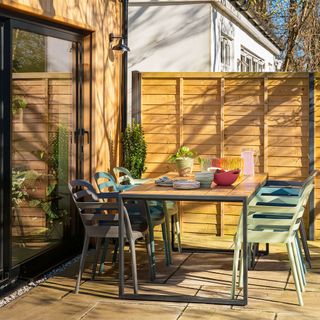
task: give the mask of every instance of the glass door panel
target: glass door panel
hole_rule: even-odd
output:
[[[76,81],[74,69],[77,45],[73,42],[14,28],[12,34],[12,75],[11,108],[12,130],[11,135],[12,199],[12,264],[17,265],[61,243],[66,231],[70,224],[70,201],[67,183],[74,176],[75,166],[75,153],[72,135],[75,129],[76,117],[75,107]]]

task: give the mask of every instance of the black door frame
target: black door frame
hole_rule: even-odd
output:
[[[0,98],[0,224],[0,285],[4,282],[20,276],[25,277],[34,276],[49,269],[71,255],[76,254],[80,246],[79,228],[70,228],[68,233],[61,245],[37,255],[17,266],[12,267],[11,218],[11,138],[11,86],[12,54],[11,56],[12,36],[13,27],[65,40],[71,41],[76,44],[76,58],[75,79],[76,83],[75,110],[76,115],[75,126],[75,132],[73,140],[76,144],[76,168],[75,177],[82,178],[83,174],[84,157],[83,153],[84,133],[86,132],[83,127],[83,91],[82,87],[83,83],[83,39],[88,33],[57,25],[48,21],[43,21],[36,18],[4,11],[0,15],[0,43],[1,47],[0,58],[0,81],[1,85]],[[73,237],[72,231],[77,232],[77,237]],[[78,221],[72,221],[78,226]]]

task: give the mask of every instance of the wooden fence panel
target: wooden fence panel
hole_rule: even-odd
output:
[[[174,169],[173,165],[167,162],[167,157],[178,149],[183,144],[197,151],[200,156],[220,157],[225,156],[240,156],[241,151],[245,149],[255,150],[256,156],[256,172],[267,172],[272,179],[304,180],[309,174],[309,73],[142,73],[137,75],[140,79],[141,87],[132,88],[139,98],[140,104],[135,113],[142,122],[148,144],[147,169],[146,176],[153,177]],[[234,233],[241,207],[233,204],[227,204],[223,207],[216,204],[184,204],[182,206],[182,233],[229,234]],[[320,135],[320,75],[316,73],[315,78],[315,166],[320,169]],[[320,237],[320,195],[318,187],[315,194],[316,217],[315,228],[316,239]],[[200,169],[196,162],[195,170]]]
[[[14,97],[22,99],[26,101],[27,105],[25,109],[13,115],[12,144],[13,148],[12,163],[12,167],[16,170],[20,171],[27,170],[34,170],[46,177],[37,182],[37,185],[30,186],[28,193],[31,198],[43,199],[46,195],[46,189],[48,185],[48,178],[51,174],[47,159],[52,156],[52,150],[50,144],[57,131],[57,124],[64,123],[70,130],[72,123],[72,107],[73,103],[72,98],[73,94],[72,87],[72,74],[66,73],[20,73],[18,74],[13,74],[12,88]],[[40,208],[31,208],[27,203],[23,203],[19,209],[19,219],[14,217],[13,222],[13,235],[20,235],[19,228],[23,228],[26,235],[30,235],[46,228],[47,224],[45,212]]]

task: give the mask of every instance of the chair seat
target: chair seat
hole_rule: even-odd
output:
[[[164,222],[164,212],[162,207],[156,206],[148,206],[149,211],[152,224],[154,225],[161,224]]]

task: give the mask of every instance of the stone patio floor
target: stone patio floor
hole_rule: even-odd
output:
[[[305,306],[298,306],[292,278],[289,274],[289,265],[284,246],[271,246],[270,255],[259,258],[253,271],[249,271],[249,304],[245,307],[236,307],[189,303],[175,303],[119,300],[117,296],[118,290],[116,278],[117,274],[117,266],[106,263],[106,272],[92,281],[90,271],[94,254],[93,249],[88,259],[87,268],[81,285],[80,294],[76,295],[73,293],[78,265],[78,263],[73,264],[62,273],[48,280],[24,295],[0,309],[0,319],[13,320],[27,320],[98,319],[153,320],[226,319],[272,319],[276,320],[291,319],[320,319],[320,241],[309,243],[312,255],[312,269],[308,270],[306,291],[303,295]],[[146,255],[143,243],[138,245],[139,283],[140,292],[151,292],[161,294],[174,293],[208,297],[219,296],[228,297],[230,292],[231,278],[232,254],[214,253],[173,253],[174,264],[169,267],[165,266],[163,254],[160,243],[157,244],[157,279],[154,283],[148,282],[148,267],[146,263]],[[128,292],[132,292],[129,276],[126,282]],[[129,263],[126,263],[126,275],[130,275],[129,268]],[[129,255],[126,248],[126,261],[129,261]]]

